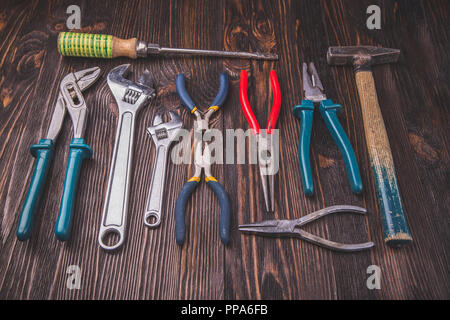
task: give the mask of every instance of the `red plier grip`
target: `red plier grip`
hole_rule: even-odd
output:
[[[240,99],[241,107],[248,122],[250,126],[253,130],[255,134],[259,134],[260,132],[260,127],[258,122],[251,108],[248,100],[247,91],[247,74],[246,70],[242,70],[241,72],[240,79],[240,96],[239,94]]]
[[[242,109],[247,120],[250,126],[253,130],[255,134],[260,134],[260,127],[258,122],[250,106],[247,95],[247,72],[242,69],[240,79],[240,101]],[[267,125],[267,133],[270,134],[275,127],[277,122],[280,111],[281,105],[281,93],[276,73],[273,69],[270,73],[270,77],[273,94],[273,103],[269,118]]]
[[[273,69],[270,73],[270,77],[273,94],[273,103],[271,111],[269,117],[267,125],[267,132],[268,134],[272,133],[272,129],[274,129],[276,125],[280,111],[281,105],[281,94],[279,85],[276,72]]]

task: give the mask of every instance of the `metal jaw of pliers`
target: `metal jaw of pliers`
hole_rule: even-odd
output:
[[[272,138],[273,138],[272,134],[257,134],[258,142],[258,163],[261,182],[264,198],[266,210],[268,212],[273,212],[275,209],[275,174],[273,171],[273,159],[275,152],[273,147]]]
[[[309,100],[315,103],[320,102],[327,99],[324,90],[323,86],[319,77],[316,69],[314,63],[310,63],[309,66],[305,63],[303,63],[302,68],[303,73],[302,74],[303,86],[304,96],[305,100]]]
[[[220,207],[219,230],[221,241],[225,244],[229,243],[230,223],[230,216],[231,208],[229,198],[223,186],[211,175],[211,152],[207,143],[202,152],[202,138],[203,132],[209,130],[209,121],[212,114],[220,109],[224,103],[228,92],[228,77],[226,73],[221,73],[219,78],[220,82],[219,89],[217,94],[207,111],[203,113],[197,108],[188,93],[185,87],[185,78],[183,74],[178,75],[176,82],[176,87],[178,95],[183,105],[190,113],[195,115],[197,120],[194,127],[195,135],[200,141],[196,142],[194,154],[195,172],[192,178],[187,181],[181,190],[177,199],[175,209],[175,225],[176,241],[178,245],[182,245],[184,242],[186,231],[185,212],[188,199],[200,181],[202,169],[205,173],[205,180],[210,188],[213,190],[218,198]]]
[[[303,62],[303,81],[304,99],[301,104],[294,107],[292,112],[297,117],[301,119],[299,150],[299,160],[304,191],[306,195],[311,196],[314,192],[310,160],[310,143],[313,119],[314,103],[320,102],[320,112],[343,158],[352,191],[357,194],[361,193],[363,188],[359,169],[354,151],[348,138],[338,119],[337,114],[342,108],[342,106],[334,103],[329,99],[327,99],[316,69],[313,63],[307,64]]]
[[[369,242],[354,244],[345,244],[332,241],[316,236],[299,228],[311,222],[330,214],[349,212],[363,215],[367,212],[366,209],[360,207],[343,205],[336,206],[333,206],[322,209],[295,220],[269,220],[248,224],[239,225],[239,230],[242,232],[255,234],[263,236],[282,237],[296,237],[308,241],[312,243],[332,250],[344,252],[351,252],[364,250],[372,248],[375,244],[373,242]]]
[[[100,77],[100,68],[94,67],[66,75],[61,82],[58,96],[46,138],[30,148],[31,154],[36,158],[36,162],[32,178],[25,202],[20,217],[16,234],[19,240],[27,240],[31,235],[34,217],[44,188],[49,168],[53,158],[54,150],[54,141],[57,137],[61,129],[66,111],[70,114],[73,126],[74,137],[71,143],[68,163],[65,178],[60,210],[55,228],[56,237],[62,241],[67,240],[70,235],[77,184],[83,160],[92,156],[92,150],[84,141],[83,137],[87,115],[87,107],[82,92],[91,86]]]

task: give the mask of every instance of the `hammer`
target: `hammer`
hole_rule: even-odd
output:
[[[353,65],[361,105],[366,141],[377,194],[384,232],[384,240],[388,245],[395,246],[410,244],[412,239],[402,204],[390,146],[385,126],[377,97],[371,66],[377,64],[397,62],[401,50],[368,46],[345,46],[343,47],[329,47],[327,54],[327,60],[329,65]]]

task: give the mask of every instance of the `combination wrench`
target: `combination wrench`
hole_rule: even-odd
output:
[[[100,246],[106,250],[113,250],[119,248],[124,242],[126,231],[126,216],[127,212],[130,180],[130,172],[132,160],[133,145],[136,115],[140,109],[148,103],[150,99],[156,97],[156,92],[152,85],[150,74],[147,70],[142,74],[137,83],[124,78],[128,72],[130,64],[125,64],[117,67],[110,71],[107,77],[107,83],[117,103],[119,111],[119,117],[113,152],[106,196],[98,239]],[[119,237],[118,241],[114,244],[110,245],[105,242],[108,235],[116,233]]]
[[[177,138],[182,126],[182,120],[176,113],[170,112],[169,113],[171,120],[164,123],[160,115],[156,115],[153,122],[153,126],[147,128],[147,132],[152,138],[155,145],[155,156],[149,192],[146,204],[144,219],[144,224],[151,228],[155,228],[159,226],[161,222],[162,203],[164,192],[165,174],[170,145]]]

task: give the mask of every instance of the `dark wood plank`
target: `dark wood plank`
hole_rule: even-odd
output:
[[[66,8],[74,1],[3,1],[0,5],[0,192],[0,299],[296,299],[449,299],[448,241],[449,183],[448,86],[449,60],[448,1],[377,1],[382,10],[382,30],[367,30],[365,9],[374,1],[161,1],[78,1],[82,11],[82,31],[114,34],[123,38],[135,36],[167,46],[278,52],[281,60],[273,62],[203,58],[173,58],[97,60],[61,57],[56,51],[56,36],[65,28]],[[271,68],[277,71],[282,93],[282,107],[278,125],[281,140],[280,169],[276,177],[276,213],[266,213],[257,165],[213,165],[213,173],[224,185],[232,201],[232,228],[230,245],[225,249],[218,236],[219,203],[213,193],[203,182],[194,193],[186,211],[188,227],[186,243],[182,249],[175,244],[173,211],[179,190],[193,172],[193,166],[169,164],[162,226],[157,230],[148,230],[142,222],[154,156],[154,145],[145,132],[156,114],[174,110],[181,114],[186,128],[192,128],[194,119],[180,107],[174,81],[179,72],[186,74],[188,89],[201,108],[212,101],[217,90],[219,73],[226,70],[230,77],[230,92],[224,108],[213,118],[212,127],[222,129],[249,128],[238,103],[239,73],[242,68],[249,72],[249,100],[261,125],[265,126],[272,102],[269,75]],[[41,203],[32,238],[26,243],[17,242],[15,231],[34,163],[27,148],[45,135],[53,109],[59,83],[66,73],[99,65],[105,74],[96,85],[85,93],[89,111],[86,139],[94,151],[94,159],[85,162],[81,176],[71,240],[63,245],[55,240],[53,229],[59,207],[67,157],[67,146],[72,137],[71,121],[66,121],[57,142],[55,158]],[[410,248],[390,249],[383,244],[381,225],[368,158],[357,91],[351,67],[329,67],[325,55],[328,45],[352,45],[356,44],[379,45],[401,49],[401,58],[397,64],[374,66],[374,75],[381,107],[391,145],[404,205],[415,243]],[[115,66],[130,62],[134,77],[147,67],[154,78],[158,95],[138,116],[127,237],[123,249],[113,255],[99,249],[97,238],[117,123],[117,107],[105,80],[106,73]],[[316,194],[310,198],[304,197],[298,165],[298,138],[300,123],[291,113],[292,107],[301,102],[301,62],[313,61],[317,67],[328,97],[345,106],[339,118],[355,148],[366,192],[356,197],[350,191],[342,159],[318,112],[314,117],[311,154]],[[375,241],[376,247],[371,251],[352,254],[335,253],[296,239],[275,239],[240,235],[237,224],[272,218],[296,218],[335,203],[365,206],[370,211],[366,218],[345,215],[327,218],[306,227],[309,232],[338,241],[350,242]],[[382,290],[368,290],[366,286],[368,265],[379,265],[382,272]],[[81,290],[67,290],[67,267],[75,264],[82,268]]]

